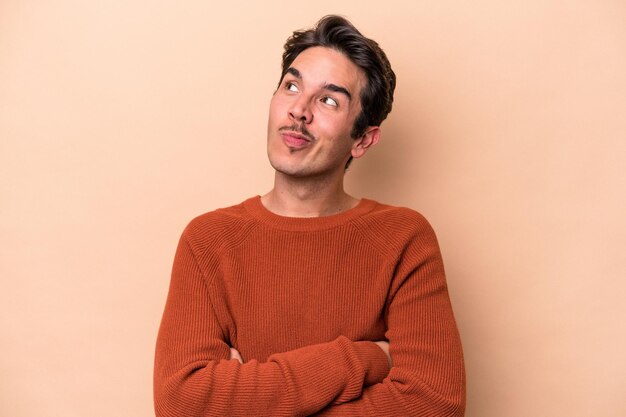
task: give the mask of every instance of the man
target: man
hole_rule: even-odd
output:
[[[265,195],[249,199],[238,205],[205,214],[193,220],[183,232],[174,262],[169,293],[157,343],[155,367],[155,407],[157,416],[297,416],[314,415],[343,416],[459,416],[464,414],[465,380],[461,346],[448,296],[441,257],[435,236],[427,221],[416,212],[350,196],[343,189],[344,172],[351,159],[363,156],[380,138],[380,125],[391,109],[396,78],[385,55],[375,42],[362,36],[346,19],[327,15],[311,30],[296,32],[286,43],[280,82],[270,104],[267,139],[268,157],[275,170],[274,188]]]

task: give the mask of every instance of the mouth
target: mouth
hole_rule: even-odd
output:
[[[281,129],[280,132],[283,141],[287,147],[295,149],[300,149],[308,146],[312,139],[310,136],[291,129]]]

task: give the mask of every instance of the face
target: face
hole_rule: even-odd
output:
[[[362,70],[341,53],[332,49],[323,47],[312,47],[305,50],[296,57],[271,100],[268,127],[268,154],[271,164],[277,172],[296,177],[342,174],[349,156],[360,157],[369,146],[377,141],[378,128],[369,128],[363,138],[352,138],[350,134],[356,118],[361,110],[360,93],[366,82],[366,77]]]

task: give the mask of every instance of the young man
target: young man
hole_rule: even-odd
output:
[[[465,378],[461,346],[447,291],[442,261],[435,236],[427,221],[416,212],[350,196],[343,189],[344,172],[351,159],[360,157],[379,140],[380,125],[391,109],[396,78],[385,55],[375,42],[362,36],[347,20],[336,16],[326,16],[311,30],[295,32],[285,45],[281,79],[270,105],[267,139],[268,157],[275,170],[275,187],[264,196],[251,198],[236,206],[209,212],[193,220],[183,232],[174,262],[169,293],[157,343],[155,370],[155,407],[157,416],[438,416],[462,416],[465,410]]]

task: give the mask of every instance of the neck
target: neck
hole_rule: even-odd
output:
[[[270,211],[276,214],[289,217],[319,217],[333,215],[355,207],[359,200],[347,194],[343,188],[343,177],[337,181],[322,181],[318,179],[304,178],[295,178],[276,172],[273,190],[261,197],[262,204]]]

